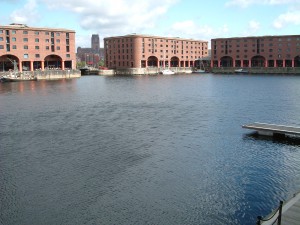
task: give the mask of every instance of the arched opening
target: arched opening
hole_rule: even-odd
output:
[[[221,58],[221,67],[232,67],[233,65],[233,61],[232,57],[228,56],[225,56]]]
[[[45,67],[46,71],[48,69],[62,69],[62,60],[60,56],[54,55],[50,55],[46,57],[45,58]],[[40,65],[38,61],[37,60],[34,64],[35,69],[39,68]]]
[[[300,56],[296,56],[294,59],[294,67],[300,67]]]
[[[0,57],[0,71],[4,71],[3,72],[11,70],[19,70],[18,65],[19,67],[19,61],[18,57],[14,56],[15,55],[11,55],[7,54],[9,55],[4,55]]]
[[[177,57],[172,57],[171,60],[171,67],[178,67],[179,65],[179,58]]]
[[[265,65],[265,58],[262,56],[259,55],[257,56],[252,57],[251,62],[251,67],[264,67]]]
[[[158,61],[157,57],[153,56],[150,56],[147,61],[148,68],[149,67],[158,67]]]

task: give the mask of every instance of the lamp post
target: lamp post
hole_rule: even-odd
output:
[[[87,57],[89,57],[89,55],[85,54],[85,68],[87,65]],[[88,59],[89,61],[89,58]]]

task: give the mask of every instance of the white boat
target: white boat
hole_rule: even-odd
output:
[[[249,73],[249,71],[241,68],[242,69],[237,69],[236,68],[235,73]]]
[[[190,70],[186,70],[185,72],[186,74],[190,74],[194,71]]]
[[[205,73],[205,70],[199,69],[197,69],[192,72],[194,73]]]
[[[169,69],[165,69],[160,72],[164,75],[172,75],[176,73]]]

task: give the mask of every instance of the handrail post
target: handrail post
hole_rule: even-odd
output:
[[[278,219],[278,223],[276,224],[281,225],[282,209],[283,201],[280,201],[279,212]]]

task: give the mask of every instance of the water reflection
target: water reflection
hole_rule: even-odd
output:
[[[252,133],[244,134],[243,139],[246,140],[266,141],[267,141],[280,144],[292,145],[300,147],[300,137],[296,136],[285,136],[284,138],[280,138],[271,136],[260,135],[256,132],[250,132]]]

